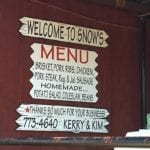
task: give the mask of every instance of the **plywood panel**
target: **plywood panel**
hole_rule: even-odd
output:
[[[0,44],[0,49],[1,53],[0,58],[0,66],[1,70],[0,75],[0,99],[1,103],[0,108],[0,116],[1,120],[0,129],[0,138],[7,137],[38,137],[45,138],[59,136],[124,136],[128,131],[140,128],[140,69],[139,62],[140,60],[139,51],[138,32],[136,19],[137,14],[133,12],[129,12],[104,6],[99,6],[89,3],[84,2],[79,0],[75,1],[71,0],[67,1],[63,0],[62,1],[50,0],[49,1],[29,0],[20,1],[20,0],[11,1],[7,0],[0,0],[0,21],[1,19],[0,30],[1,35]],[[95,52],[99,55],[96,61],[98,64],[97,70],[99,74],[97,78],[99,84],[97,85],[98,93],[98,102],[93,103],[54,101],[39,99],[33,99],[29,93],[33,85],[29,81],[32,76],[30,69],[33,64],[30,56],[33,52],[31,46],[34,42],[45,44],[84,49]],[[15,131],[18,126],[14,121],[20,116],[15,110],[22,104],[37,104],[54,105],[69,106],[91,108],[107,109],[110,113],[108,120],[110,123],[107,127],[110,132],[106,134],[98,133],[81,133],[77,134],[68,132],[55,132],[23,131]],[[108,40],[109,46],[106,48],[102,48],[78,44],[56,41],[39,38],[35,38],[22,36],[19,32],[21,25],[20,18],[25,16],[39,19],[55,21],[57,22],[102,30],[108,33],[109,37]],[[27,149],[53,149],[53,147],[30,147]],[[13,147],[11,148],[22,150],[28,148],[23,146]],[[59,146],[54,149],[66,149],[66,147],[59,147]],[[2,147],[2,149],[10,149],[10,147]],[[74,147],[71,149],[80,149],[77,147]],[[81,147],[82,150],[88,147]]]

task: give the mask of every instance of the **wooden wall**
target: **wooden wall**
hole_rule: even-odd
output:
[[[118,136],[125,136],[126,132],[140,129],[140,98],[141,94],[140,87],[140,66],[139,43],[139,35],[137,23],[137,13],[135,12],[99,5],[81,0],[14,0],[13,1],[7,0],[1,0],[0,3],[0,60],[0,113],[0,138],[9,137],[35,137],[46,138],[58,136]],[[100,82],[97,87],[98,91],[98,102],[92,103],[53,101],[38,100],[32,99],[29,93],[32,87],[31,83],[29,81],[32,75],[31,71],[29,70],[33,63],[30,56],[33,52],[30,46],[36,42],[46,44],[70,47],[84,49],[97,52],[98,56],[97,60],[98,66],[98,71],[99,75],[96,79]],[[16,111],[20,104],[25,104],[38,104],[70,106],[82,107],[103,108],[107,109],[110,113],[108,120],[110,124],[107,127],[109,131],[109,134],[87,133],[81,133],[77,134],[66,132],[43,132],[35,131],[37,132],[25,131],[16,131],[17,125],[14,121],[20,116]],[[107,32],[109,36],[108,40],[109,46],[106,48],[100,48],[91,46],[61,42],[37,38],[25,37],[18,32],[21,25],[19,19],[26,16],[46,20],[48,20],[80,26],[98,29],[102,29]],[[19,146],[17,147],[1,146],[0,149],[9,150],[7,149],[22,150],[26,149],[31,150],[65,149],[69,149],[71,148],[61,147],[56,147],[30,147]],[[89,149],[91,148],[74,146],[71,150],[78,149]]]
[[[147,113],[150,113],[150,104],[149,100],[150,96],[149,90],[150,86],[150,77],[149,79],[150,73],[150,63],[149,59],[150,61],[149,55],[150,57],[150,44],[149,46],[150,38],[150,31],[149,27],[150,23],[149,19],[145,19],[145,44],[144,42],[145,46],[145,60],[146,68],[145,66],[146,76],[146,94],[147,108]]]

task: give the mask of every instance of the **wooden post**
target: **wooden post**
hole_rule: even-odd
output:
[[[127,0],[115,0],[116,2],[116,7],[120,8],[124,8],[125,6],[125,1]]]

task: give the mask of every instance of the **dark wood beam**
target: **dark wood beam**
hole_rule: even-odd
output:
[[[95,3],[101,5],[101,4],[104,5],[110,6],[112,7],[125,9],[133,11],[136,11],[142,14],[143,13],[148,13],[150,9],[150,0],[85,0],[88,2]]]

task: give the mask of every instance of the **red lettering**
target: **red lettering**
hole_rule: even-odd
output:
[[[88,57],[88,51],[86,51],[84,50],[84,52],[86,52],[85,55],[83,54],[83,50],[80,50],[80,63],[84,63],[84,64],[88,62],[89,57]],[[83,60],[83,59],[85,59]],[[84,58],[83,58],[84,57]]]
[[[47,54],[47,52],[44,46],[44,45],[41,44],[41,58],[45,58],[43,57],[48,58],[49,58],[49,57],[51,53],[51,58],[54,59],[54,47],[53,45]]]
[[[68,61],[68,62],[72,60],[77,63],[81,63],[83,64],[88,63],[89,59],[89,55],[88,51],[84,50],[77,49],[73,49],[64,47],[54,46],[46,46],[42,44],[41,45],[41,58],[45,58],[48,59],[48,58],[57,60],[62,61]],[[45,48],[49,48],[48,50]]]
[[[57,47],[57,60],[60,60],[65,61],[65,57],[61,57],[64,56],[65,52],[64,50],[66,49],[63,47]]]
[[[77,62],[77,49],[75,49],[74,53],[74,55],[68,47],[67,60],[68,61],[70,61],[70,57],[72,57],[75,62]]]

